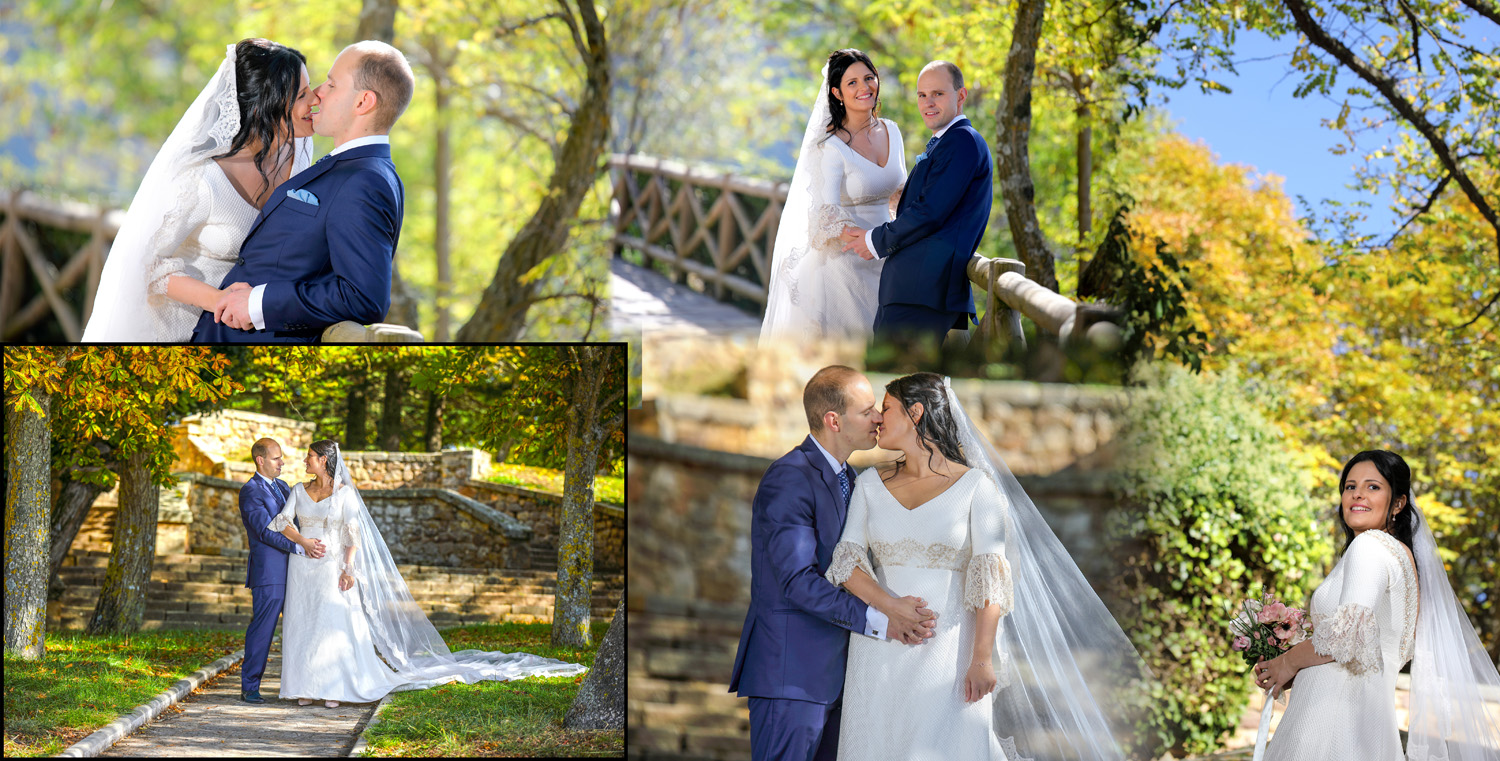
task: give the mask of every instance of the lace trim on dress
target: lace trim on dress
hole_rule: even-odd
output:
[[[846,226],[858,226],[855,217],[841,205],[819,204],[811,209],[809,217],[809,241],[811,246],[824,252],[828,255],[843,254],[839,238]]]
[[[868,552],[865,546],[856,543],[840,541],[836,546],[829,568],[824,576],[832,583],[838,585],[847,581],[856,567],[865,571],[871,578],[875,578],[875,573],[869,561]]]
[[[1313,647],[1319,654],[1330,656],[1356,674],[1381,670],[1382,662],[1378,626],[1373,611],[1367,607],[1354,603],[1341,605],[1332,615],[1313,615]]]
[[[146,275],[148,302],[152,307],[161,307],[169,301],[166,295],[168,278],[174,274],[187,272],[186,258],[181,250],[193,224],[188,215],[202,210],[197,208],[200,194],[200,185],[204,164],[200,162],[184,171],[177,183],[178,194],[174,203],[165,213],[161,225],[151,236],[148,249],[153,257],[152,263]]]
[[[973,557],[967,568],[965,590],[965,604],[968,608],[976,610],[987,603],[999,604],[1001,617],[1008,615],[1014,608],[1014,593],[1010,567],[1003,555],[996,553],[985,553]]]
[[[922,544],[911,538],[906,538],[896,542],[877,541],[870,543],[877,563],[883,566],[901,566],[962,571],[968,562],[969,558],[965,550],[940,543]]]
[[[1414,654],[1416,621],[1418,616],[1420,591],[1412,561],[1401,542],[1393,536],[1383,531],[1378,531],[1372,533],[1392,555],[1401,571],[1405,591],[1403,613],[1401,621],[1402,633],[1400,644],[1400,656],[1402,665],[1412,660]]]
[[[349,520],[343,522],[340,530],[345,546],[354,546],[357,542],[360,536],[360,527],[357,521]]]
[[[292,520],[281,514],[277,514],[274,518],[269,527],[271,531],[279,532],[292,525]]]

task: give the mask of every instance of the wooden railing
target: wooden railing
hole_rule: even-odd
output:
[[[56,321],[65,341],[78,342],[88,319],[108,252],[125,214],[120,210],[65,200],[49,199],[24,189],[10,192],[3,207],[4,221],[0,228],[0,341],[14,342],[31,330],[46,332],[45,321]],[[329,343],[422,342],[421,333],[401,325],[342,322],[328,327],[321,338]]]
[[[613,154],[609,159],[614,197],[614,252],[617,257],[626,249],[638,251],[648,260],[663,263],[674,279],[721,300],[738,302],[764,313],[774,242],[789,184],[716,172],[675,161],[638,155]],[[1119,311],[1106,305],[1076,303],[1027,279],[1020,260],[986,258],[975,253],[968,266],[968,278],[985,293],[986,308],[975,338],[990,344],[1025,343],[1019,317],[1024,316],[1066,344],[1082,340],[1106,348],[1119,345]]]

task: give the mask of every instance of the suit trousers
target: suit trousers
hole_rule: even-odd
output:
[[[789,760],[804,761],[835,761],[841,720],[841,700],[831,704],[824,704],[792,699],[761,698],[751,697],[749,701],[751,729],[751,751],[753,761]]]
[[[909,336],[921,334],[935,335],[940,342],[951,328],[967,330],[970,316],[965,312],[938,310],[926,306],[910,304],[880,304],[877,310],[873,328],[876,336]]]
[[[252,619],[245,636],[245,653],[241,668],[242,692],[258,692],[268,659],[270,644],[282,611],[285,598],[285,584],[252,587]]]

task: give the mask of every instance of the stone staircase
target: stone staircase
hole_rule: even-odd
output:
[[[719,761],[750,758],[748,702],[727,691],[746,610],[746,604],[722,604],[693,600],[648,598],[629,602],[627,727],[631,738],[628,756],[643,759],[699,759]]]
[[[475,623],[551,622],[556,584],[555,571],[455,568],[412,565],[398,565],[416,600],[437,628]],[[246,559],[215,555],[165,554],[156,556],[148,591],[143,629],[186,628],[242,630],[249,624],[252,610],[251,592],[245,587]],[[61,600],[48,605],[49,627],[83,628],[92,613],[108,562],[108,550],[82,549],[75,543],[59,574],[68,588]],[[592,612],[595,620],[611,620],[624,590],[624,574],[596,575],[593,586]]]

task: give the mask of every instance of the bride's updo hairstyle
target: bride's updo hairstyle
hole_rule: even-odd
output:
[[[870,57],[862,51],[850,48],[834,51],[827,60],[828,75],[824,86],[828,89],[828,102],[830,113],[830,121],[825,131],[831,136],[839,131],[849,132],[844,125],[847,115],[847,109],[840,99],[834,96],[833,92],[839,90],[844,74],[849,67],[856,63],[864,63],[877,78],[877,88],[875,93],[873,114],[878,118],[879,110],[879,94],[878,83],[879,73]]]
[[[333,479],[337,471],[338,458],[337,442],[325,439],[317,441],[310,445],[310,449],[317,454],[327,458],[325,466],[328,476]]]
[[[305,56],[297,50],[263,38],[247,38],[237,44],[235,50],[236,91],[240,115],[240,127],[227,152],[215,158],[225,158],[236,155],[253,140],[258,139],[260,146],[253,158],[263,182],[262,193],[272,188],[271,174],[279,157],[269,156],[274,145],[287,145],[293,139],[295,126],[292,117],[292,108],[300,88],[302,69],[306,62]]]
[[[1414,507],[1410,502],[1411,494],[1411,472],[1408,465],[1401,456],[1386,450],[1366,450],[1355,455],[1344,466],[1337,486],[1341,495],[1352,467],[1361,462],[1371,462],[1390,486],[1389,509],[1394,509],[1401,498],[1405,497],[1407,502],[1400,511],[1387,518],[1386,531],[1412,550],[1416,521]],[[1335,510],[1338,523],[1347,539],[1342,551],[1346,550],[1356,534],[1344,519],[1342,507],[1338,505]]]
[[[943,384],[943,376],[934,373],[922,372],[898,378],[885,386],[886,392],[898,400],[902,407],[901,413],[912,419],[911,407],[919,402],[923,408],[921,420],[913,420],[913,427],[920,445],[929,452],[929,466],[933,451],[942,453],[949,460],[965,466],[970,465],[962,452],[957,429]],[[904,457],[889,472],[885,480],[899,472],[904,463]],[[896,411],[886,411],[892,415]]]

